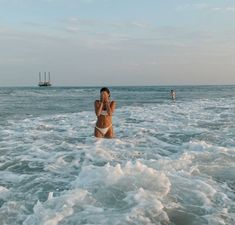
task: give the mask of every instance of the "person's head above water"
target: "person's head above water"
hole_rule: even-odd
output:
[[[109,96],[110,98],[110,90],[106,87],[102,87],[100,90],[100,95],[102,92],[106,92]]]

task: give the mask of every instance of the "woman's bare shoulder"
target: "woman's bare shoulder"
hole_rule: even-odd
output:
[[[115,108],[116,106],[116,101],[111,101],[110,106],[110,107]]]

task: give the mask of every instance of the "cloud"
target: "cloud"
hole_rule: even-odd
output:
[[[77,17],[70,17],[66,19],[65,18],[64,23],[75,26],[85,26],[90,27],[99,26],[103,24],[97,20],[89,19],[84,19]]]
[[[220,7],[219,7],[214,7],[210,9],[213,11],[220,11],[224,9]]]
[[[186,67],[185,78],[187,80],[188,73],[195,70],[195,77],[200,71],[203,75],[203,68],[207,68],[213,74],[220,74],[216,71],[222,64],[222,68],[228,67],[234,70],[232,66],[235,47],[233,43],[235,32],[230,34],[226,33],[223,34],[225,38],[221,37],[222,34],[191,30],[180,27],[164,27],[153,30],[149,29],[144,35],[141,33],[115,32],[120,30],[115,30],[111,32],[96,32],[95,35],[85,32],[77,31],[78,35],[70,33],[71,35],[61,30],[59,32],[65,39],[59,39],[57,34],[38,31],[32,32],[24,30],[11,30],[6,28],[0,28],[0,58],[3,59],[1,64],[3,73],[8,74],[26,74],[24,80],[21,80],[21,75],[17,84],[25,85],[26,82],[36,83],[38,77],[31,76],[38,71],[43,70],[55,70],[52,74],[56,74],[57,84],[88,84],[94,84],[98,82],[103,82],[102,78],[111,74],[124,82],[133,84],[133,80],[129,77],[139,75],[140,78],[139,83],[143,83],[146,78],[142,76],[143,72],[153,83],[156,78],[156,73],[163,74],[162,77],[168,76],[166,74],[181,73]],[[5,84],[11,84],[11,81],[5,81]],[[123,74],[120,79],[118,74]],[[171,79],[171,77],[167,77],[166,80]],[[118,82],[115,77],[114,82]],[[128,74],[129,78],[125,75]]]
[[[111,43],[115,43],[128,40],[132,37],[142,37],[143,35],[153,31],[154,27],[146,22],[140,21],[106,21],[90,19],[86,19],[77,17],[70,17],[63,20],[57,22],[57,27],[58,31],[70,33],[68,34],[73,35],[76,37],[92,40],[97,40],[94,42],[103,44],[106,42],[110,49]],[[89,44],[89,46],[96,46],[90,44],[92,41]]]
[[[0,26],[0,39],[16,40],[21,41],[30,39],[41,42],[54,43],[67,41],[81,47],[91,49],[100,49],[102,48],[107,50],[118,51],[123,49],[122,43],[131,46],[131,42],[136,43],[138,39],[140,43],[145,44],[146,40],[146,36],[151,35],[150,33],[154,31],[154,27],[146,22],[137,20],[129,21],[109,21],[71,16],[67,18],[54,20],[49,23],[37,22],[32,21],[28,22],[24,22],[20,24],[19,28],[12,26],[10,30]]]
[[[224,7],[218,6],[218,7],[211,4],[203,3],[196,3],[194,4],[189,4],[181,5],[176,8],[176,10],[180,11],[195,10],[199,10],[197,11],[204,10],[213,11],[217,12],[222,11],[220,12],[225,11],[235,12],[235,6],[228,6]]]
[[[226,10],[228,11],[235,12],[235,6],[229,6],[231,7],[227,7]]]
[[[235,12],[235,6],[229,6],[225,7],[215,7],[209,8],[213,11],[219,11],[224,12],[228,11],[231,12]]]
[[[94,0],[83,0],[81,1],[89,4],[94,2]]]
[[[84,19],[77,17],[70,17],[66,19],[63,22],[70,26],[72,25],[73,27],[77,26],[90,27],[94,28],[95,26],[98,28],[104,28],[123,29],[151,29],[152,27],[151,25],[145,22],[137,21],[120,21],[122,22],[117,21],[109,22],[105,21],[101,21],[92,19]]]
[[[149,24],[144,22],[136,21],[128,21],[124,22],[116,22],[108,23],[107,25],[114,28],[127,29],[138,29],[143,30],[143,29],[147,30],[145,29],[150,29],[153,27]]]
[[[204,3],[195,3],[193,4],[189,4],[181,5],[176,8],[176,10],[202,10],[208,8],[208,4]]]

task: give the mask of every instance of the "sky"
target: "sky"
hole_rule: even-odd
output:
[[[235,0],[207,0],[203,1],[197,0],[92,0],[0,0],[0,86],[36,86],[38,82],[38,73],[50,72],[53,86],[96,86],[135,85],[200,85],[235,84]]]

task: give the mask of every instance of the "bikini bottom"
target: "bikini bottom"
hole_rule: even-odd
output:
[[[112,126],[112,123],[111,125],[105,128],[100,128],[96,126],[95,128],[99,130],[102,134],[104,137],[108,131]]]

